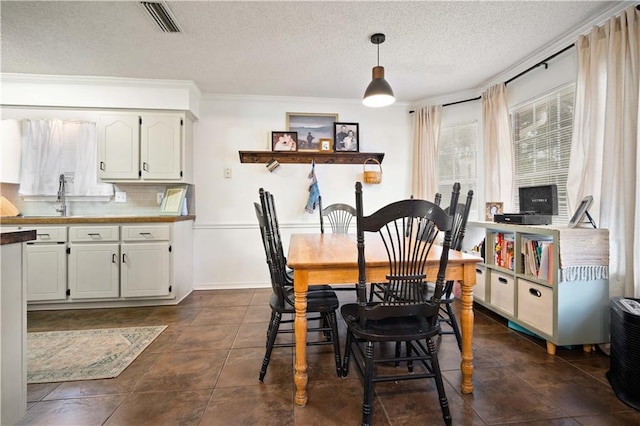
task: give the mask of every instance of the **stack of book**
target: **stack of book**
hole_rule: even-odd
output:
[[[551,283],[553,282],[553,261],[554,245],[552,240],[548,240],[537,238],[529,238],[523,237],[521,247],[523,258],[523,270],[526,275],[531,275]]]
[[[505,233],[497,232],[493,234],[493,241],[494,265],[513,270],[514,268],[514,234],[510,233]]]

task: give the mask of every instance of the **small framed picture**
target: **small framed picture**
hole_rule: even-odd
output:
[[[331,138],[321,138],[319,141],[319,150],[322,152],[329,152],[333,150],[333,139]]]
[[[181,187],[170,187],[166,188],[165,194],[161,206],[161,214],[166,215],[181,215],[184,205],[187,189],[184,185]]]
[[[488,221],[493,221],[494,219],[494,215],[497,214],[502,214],[503,212],[503,202],[486,202],[485,205],[485,220]]]
[[[334,142],[334,150],[337,152],[359,152],[359,124],[357,123],[336,122],[334,125],[334,135],[335,133]]]
[[[272,131],[272,151],[297,151],[298,144],[297,141],[297,132],[283,131]]]

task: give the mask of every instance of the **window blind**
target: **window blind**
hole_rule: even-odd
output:
[[[522,187],[553,184],[557,184],[559,213],[553,220],[553,224],[563,224],[568,222],[567,206],[567,193],[566,186],[571,144],[575,84],[570,84],[535,99],[512,110],[511,117],[512,138],[514,146],[515,184],[516,188]],[[515,197],[515,205],[519,207],[519,199],[517,191]]]

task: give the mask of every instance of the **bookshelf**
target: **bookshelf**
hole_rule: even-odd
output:
[[[548,353],[555,354],[556,346],[567,346],[582,345],[588,351],[593,345],[609,341],[609,286],[608,275],[609,253],[609,234],[607,229],[573,228],[552,225],[540,226],[515,225],[489,222],[469,222],[466,240],[476,242],[485,238],[485,262],[478,265],[474,298],[475,302],[497,313],[521,327],[546,340]]]

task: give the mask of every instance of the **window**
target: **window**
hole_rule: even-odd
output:
[[[515,188],[551,184],[556,184],[558,191],[558,203],[559,215],[553,218],[553,223],[564,224],[568,222],[567,205],[567,193],[566,186],[571,144],[575,84],[570,84],[515,108],[511,114],[511,120],[512,138],[514,146]],[[515,206],[519,205],[519,201],[517,191],[515,197]]]
[[[454,182],[459,182],[461,186],[459,202],[464,203],[468,190],[474,190],[474,197],[469,217],[477,217],[477,122],[472,122],[442,127],[438,144],[438,191],[443,195],[443,206],[447,207]]]

